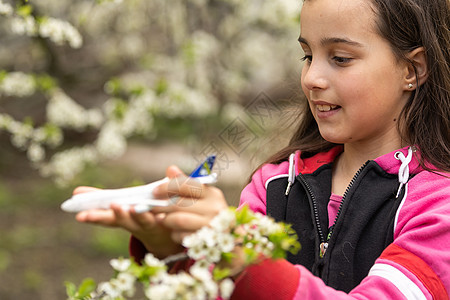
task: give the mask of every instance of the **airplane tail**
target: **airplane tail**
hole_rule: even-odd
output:
[[[210,155],[212,156],[208,156],[203,163],[198,166],[189,176],[189,177],[196,178],[206,176],[208,176],[212,174],[212,169],[215,162],[216,156],[214,155]]]

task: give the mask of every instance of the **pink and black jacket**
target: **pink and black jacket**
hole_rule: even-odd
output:
[[[330,205],[332,163],[343,148],[337,147],[326,153],[321,153],[308,158],[302,158],[300,151],[291,156],[290,160],[277,165],[265,165],[255,173],[250,184],[242,192],[240,205],[247,205],[254,211],[269,215],[280,221],[292,224],[298,235],[302,250],[296,255],[290,255],[287,260],[269,261],[246,269],[237,281],[235,291],[232,298],[237,299],[366,299],[449,299],[450,285],[450,185],[449,174],[438,174],[422,170],[410,149],[404,148],[365,163],[354,177],[338,205]]]

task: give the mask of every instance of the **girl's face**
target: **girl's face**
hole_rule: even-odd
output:
[[[336,143],[375,143],[381,146],[384,143],[400,145],[400,137],[396,125],[399,114],[411,93],[407,90],[405,81],[408,71],[407,64],[397,61],[388,43],[377,33],[375,25],[375,14],[367,0],[306,0],[301,11],[301,33],[299,41],[305,53],[305,64],[302,71],[301,82],[302,88],[308,99],[311,111],[319,127],[321,134],[326,140]]]

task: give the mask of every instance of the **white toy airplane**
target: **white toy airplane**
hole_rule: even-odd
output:
[[[175,203],[170,200],[160,200],[153,198],[153,189],[161,184],[170,181],[167,177],[163,179],[146,185],[119,189],[109,189],[97,190],[90,192],[82,193],[74,195],[69,199],[62,203],[61,210],[68,212],[80,212],[85,210],[98,209],[109,209],[112,203],[121,205],[123,208],[127,209],[134,206],[136,212],[143,212],[148,211],[155,206],[168,206]],[[216,156],[209,156],[188,176],[193,178],[203,184],[211,184],[217,182],[217,174],[211,172],[213,166],[215,161]]]

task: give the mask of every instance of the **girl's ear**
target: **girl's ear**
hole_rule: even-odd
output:
[[[428,69],[424,47],[418,47],[407,54],[406,56],[409,61],[407,68],[407,74],[405,78],[405,90],[412,90],[417,88],[417,84],[422,85],[427,79],[429,74]]]

